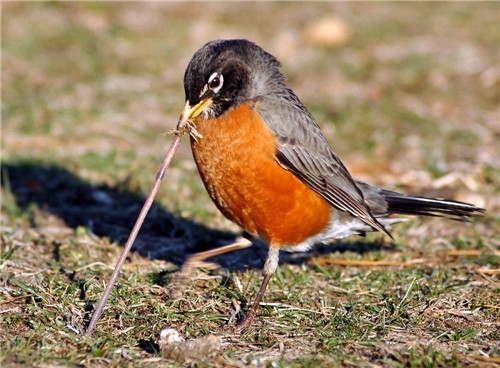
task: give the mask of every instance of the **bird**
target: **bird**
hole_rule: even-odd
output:
[[[483,208],[458,201],[412,196],[378,188],[353,177],[330,145],[316,120],[295,94],[281,70],[281,64],[276,58],[255,43],[244,39],[231,39],[210,41],[193,54],[184,75],[185,105],[178,120],[177,129],[189,131],[192,154],[201,178],[211,199],[223,215],[241,227],[251,238],[193,255],[186,261],[184,270],[209,257],[250,246],[254,238],[268,245],[269,249],[263,268],[263,279],[255,300],[238,326],[243,329],[251,325],[268,284],[278,265],[280,251],[307,251],[316,244],[327,243],[353,235],[363,235],[368,232],[377,231],[392,238],[391,226],[406,219],[389,217],[394,214],[436,216],[465,221],[484,212]]]

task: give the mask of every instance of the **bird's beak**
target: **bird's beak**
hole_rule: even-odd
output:
[[[185,106],[178,121],[177,130],[183,130],[186,124],[190,121],[198,117],[206,107],[212,104],[212,98],[207,98],[200,101],[200,102],[193,106],[189,105],[189,100],[187,101]]]

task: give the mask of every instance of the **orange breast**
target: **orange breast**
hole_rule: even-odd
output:
[[[191,140],[192,151],[202,179],[211,198],[224,215],[244,228],[250,233],[258,236],[272,245],[295,245],[320,232],[329,224],[330,206],[325,200],[309,188],[292,174],[281,167],[275,159],[276,140],[273,134],[248,104],[243,104],[217,119],[205,119],[199,118],[195,121],[196,129],[203,137]]]

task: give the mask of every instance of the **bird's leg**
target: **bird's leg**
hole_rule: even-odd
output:
[[[250,309],[243,320],[238,324],[238,329],[243,329],[248,327],[251,323],[255,315],[263,296],[265,292],[269,281],[272,276],[275,272],[277,268],[279,259],[279,248],[277,247],[270,246],[269,250],[264,267],[263,275],[264,277],[256,298]]]
[[[184,263],[174,282],[174,286],[171,292],[171,297],[176,297],[178,293],[180,286],[184,285],[191,274],[194,268],[201,267],[207,264],[204,260],[212,257],[230,252],[246,248],[252,245],[251,241],[243,237],[239,237],[236,242],[231,244],[222,246],[217,248],[193,254],[189,257],[187,259]]]

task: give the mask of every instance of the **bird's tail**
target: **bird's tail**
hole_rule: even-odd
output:
[[[473,205],[462,202],[450,200],[430,198],[406,195],[382,189],[379,194],[386,200],[388,213],[445,217],[455,220],[466,221],[471,217],[480,216],[486,211],[484,209]]]

